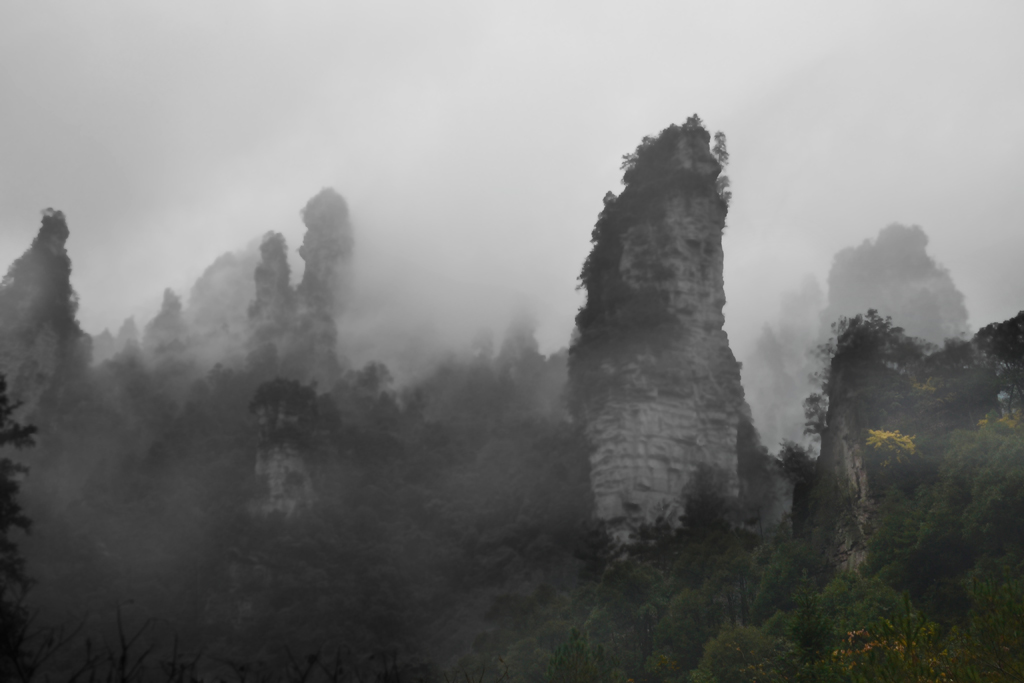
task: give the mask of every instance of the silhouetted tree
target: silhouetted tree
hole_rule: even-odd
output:
[[[0,644],[8,642],[9,638],[28,618],[20,599],[30,582],[24,572],[24,561],[10,535],[13,529],[29,530],[30,520],[23,512],[16,498],[19,490],[18,477],[27,471],[26,467],[7,458],[0,458]],[[0,374],[0,449],[8,445],[18,448],[33,446],[32,436],[37,429],[33,426],[20,424],[11,418],[18,405],[9,401],[6,391],[6,379]],[[4,675],[5,663],[0,660],[0,676]]]
[[[1019,404],[1024,395],[1024,310],[1014,317],[999,323],[993,323],[982,328],[976,335],[976,342],[993,366],[1001,382],[1003,391],[1006,395],[1005,408],[1009,414],[1019,408]]]

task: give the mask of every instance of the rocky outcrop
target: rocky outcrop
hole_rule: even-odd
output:
[[[254,272],[255,290],[255,298],[248,308],[248,316],[250,328],[250,345],[255,348],[268,344],[283,346],[290,330],[295,316],[295,294],[290,283],[290,268],[287,258],[287,245],[284,237],[281,233],[268,232],[264,237],[260,246],[261,259]]]
[[[146,326],[143,341],[143,348],[148,357],[158,363],[180,360],[189,344],[189,331],[183,316],[183,309],[180,297],[169,288],[164,291],[160,312]]]
[[[134,317],[128,317],[123,322],[116,336],[115,341],[116,351],[119,352],[130,346],[137,346],[139,342],[139,335]]]
[[[331,188],[325,188],[308,201],[301,214],[307,230],[298,254],[305,260],[305,269],[302,280],[298,287],[298,296],[308,308],[333,313],[342,302],[353,248],[353,236],[346,202],[340,194]]]
[[[830,399],[827,416],[827,429],[822,431],[821,454],[816,463],[816,508],[818,527],[829,530],[832,535],[825,546],[829,565],[838,570],[845,571],[854,570],[864,562],[873,528],[872,522],[878,506],[869,484],[862,433],[865,427],[856,407],[853,383],[842,368],[835,368],[829,383]]]
[[[677,525],[700,470],[712,470],[724,496],[739,496],[737,441],[741,422],[750,420],[740,381],[740,371],[725,334],[722,237],[728,202],[721,176],[725,138],[711,151],[709,134],[695,115],[682,126],[672,125],[655,138],[646,138],[633,155],[626,156],[623,192],[617,197],[609,193],[593,234],[593,247],[580,276],[588,298],[576,319],[578,334],[570,350],[570,377],[573,408],[592,444],[591,475],[597,518],[608,523],[614,535],[623,540],[638,526],[663,520]]]
[[[866,314],[843,320],[835,326],[836,336],[823,349],[830,357],[822,375],[822,393],[812,395],[805,403],[809,429],[821,437],[821,452],[815,463],[813,480],[808,490],[807,525],[794,516],[796,524],[813,530],[813,542],[833,569],[854,570],[866,559],[881,490],[876,483],[881,473],[879,458],[869,453],[865,440],[870,429],[892,429],[904,410],[900,397],[910,380],[913,364],[921,359],[924,352],[919,340],[907,337],[901,328],[871,309]]]
[[[927,254],[928,237],[921,227],[900,225],[894,223],[881,230],[874,241],[866,240],[858,246],[840,250],[835,256],[828,278],[828,306],[821,314],[821,327],[827,338],[827,330],[842,316],[853,316],[872,308],[896,320],[908,335],[941,345],[945,339],[962,337],[968,332],[968,315],[963,295],[956,286],[949,271]]]
[[[294,289],[291,284],[286,242],[282,234],[271,232],[265,235],[260,247],[260,260],[254,271],[255,295],[248,309],[248,339],[246,345],[250,366],[261,368],[271,376],[281,375],[331,386],[341,376],[336,321],[343,310],[349,286],[350,264],[353,247],[353,237],[346,202],[335,190],[326,188],[309,200],[301,213],[307,229],[298,254],[306,262],[302,280]]]
[[[60,386],[61,380],[88,366],[90,338],[82,332],[76,319],[77,297],[70,283],[71,261],[66,249],[66,242],[70,234],[63,212],[47,209],[44,213],[40,230],[27,251],[12,264],[0,284],[0,371],[7,376],[10,397],[23,403],[22,410],[27,414],[36,410],[51,388]]]
[[[257,250],[251,246],[239,251],[222,254],[207,268],[191,287],[184,313],[185,320],[190,332],[192,354],[205,369],[219,363],[235,367],[244,357],[244,349],[248,334],[247,307],[254,297],[253,272],[258,262]]]
[[[267,495],[258,505],[258,511],[262,514],[280,513],[287,517],[291,517],[304,508],[309,507],[315,500],[310,473],[301,452],[294,444],[281,443],[262,446],[258,452],[255,471],[257,476],[265,480],[267,487]]]
[[[298,253],[306,263],[303,278],[296,290],[299,307],[299,327],[296,337],[296,355],[307,362],[310,370],[307,378],[332,383],[341,375],[337,352],[337,330],[335,321],[344,306],[350,274],[350,264],[353,247],[353,236],[346,202],[334,189],[325,188],[310,200],[302,211],[302,217],[307,230]]]
[[[279,379],[260,385],[250,407],[258,422],[259,440],[255,466],[255,474],[265,485],[264,493],[252,505],[253,512],[260,515],[280,514],[291,517],[312,505],[316,499],[308,461],[311,435],[316,423],[316,396],[313,390],[294,381]]]

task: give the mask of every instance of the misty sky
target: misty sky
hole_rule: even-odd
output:
[[[566,345],[581,295],[574,288],[604,192],[620,190],[620,158],[648,135],[697,111],[710,129],[728,134],[734,197],[725,237],[727,328],[741,357],[764,322],[777,316],[780,296],[813,273],[823,285],[835,251],[873,237],[888,223],[920,224],[930,237],[929,252],[949,269],[965,297],[973,328],[1024,309],[1024,166],[1024,2],[523,2],[183,2],[0,0],[0,269],[21,254],[38,228],[40,210],[51,205],[67,213],[81,323],[94,334],[134,313],[141,324],[155,313],[167,285],[182,294],[220,253],[243,247],[269,229],[284,232],[293,251],[301,242],[300,208],[323,186],[333,186],[348,199],[356,229],[357,255],[367,288],[392,282],[396,295],[436,309],[439,321],[476,316],[485,324],[515,307],[534,310],[544,351]]]

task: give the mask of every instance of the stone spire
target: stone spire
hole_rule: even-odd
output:
[[[335,320],[344,304],[344,297],[348,288],[349,269],[353,247],[353,233],[345,200],[333,189],[325,188],[310,200],[302,211],[302,217],[307,229],[299,253],[305,262],[305,271],[296,292],[300,309],[298,338],[300,343],[296,350],[312,369],[310,378],[333,382],[340,375],[340,366],[337,356],[337,334]]]
[[[295,314],[295,293],[290,284],[290,269],[287,258],[287,247],[284,235],[269,231],[264,237],[260,246],[261,260],[254,271],[255,297],[248,310],[251,337],[250,346],[255,349],[267,344],[274,344],[279,352],[284,351],[285,341],[291,329]]]
[[[574,413],[591,441],[591,476],[596,515],[618,540],[626,540],[632,530],[662,520],[676,527],[696,486],[713,486],[728,499],[739,495],[737,441],[743,422],[749,427],[749,412],[740,382],[740,371],[724,330],[724,306],[722,234],[728,207],[727,180],[721,174],[725,155],[723,135],[712,153],[710,135],[695,115],[682,126],[672,125],[656,137],[649,137],[623,162],[625,190],[617,197],[609,192],[592,235],[593,248],[579,277],[588,299],[576,318],[577,334],[570,350],[570,388]]]
[[[0,283],[0,373],[6,374],[11,397],[24,403],[24,414],[32,414],[50,387],[71,374],[88,366],[90,340],[82,331],[76,318],[78,300],[70,282],[71,260],[65,247],[70,234],[63,212],[47,208],[43,213],[42,224],[29,249],[11,265]]]

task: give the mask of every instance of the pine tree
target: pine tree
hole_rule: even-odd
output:
[[[0,644],[8,642],[9,636],[17,631],[28,617],[20,601],[30,582],[24,572],[24,560],[18,552],[17,546],[11,539],[12,530],[18,529],[27,532],[31,523],[16,500],[19,488],[18,478],[28,471],[25,466],[5,457],[0,457]],[[8,400],[6,388],[6,379],[0,374],[0,453],[5,446],[21,448],[33,445],[33,435],[36,431],[35,427],[21,424],[12,419],[12,415],[19,405]]]

